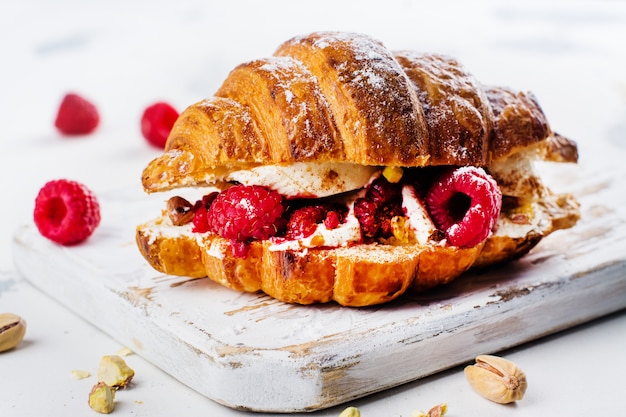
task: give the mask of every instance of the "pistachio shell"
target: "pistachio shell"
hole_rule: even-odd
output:
[[[26,329],[26,323],[20,316],[10,313],[2,313],[0,316],[0,352],[6,351],[15,347],[23,340]]]
[[[503,404],[509,403],[522,399],[526,390],[527,386],[526,376],[513,362],[496,356],[488,355],[481,355],[476,358],[476,364],[467,366],[464,371],[466,377],[471,386],[482,396],[492,401]]]

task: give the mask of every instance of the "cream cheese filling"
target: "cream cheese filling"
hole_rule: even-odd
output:
[[[340,163],[326,162],[322,163],[310,162],[300,162],[289,165],[276,165],[260,166],[244,170],[230,172],[224,177],[224,181],[234,181],[246,185],[260,185],[265,186],[278,192],[287,198],[321,198],[339,194],[363,188],[380,168],[349,163]]]

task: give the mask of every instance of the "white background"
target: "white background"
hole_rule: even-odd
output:
[[[504,85],[534,92],[556,130],[579,141],[581,156],[599,140],[611,143],[619,153],[626,147],[626,4],[621,1],[480,1],[476,2],[349,1],[232,1],[214,2],[174,1],[56,1],[0,0],[0,312],[9,311],[25,316],[29,326],[25,341],[15,350],[0,354],[0,416],[92,415],[85,401],[95,377],[79,381],[70,379],[71,369],[95,370],[102,355],[115,353],[122,346],[21,279],[14,271],[10,249],[13,230],[20,224],[31,222],[34,198],[45,181],[65,177],[83,182],[98,194],[139,186],[140,170],[160,152],[147,144],[139,132],[139,119],[144,108],[156,100],[166,100],[179,109],[213,94],[231,69],[242,61],[271,55],[281,42],[297,34],[320,30],[362,31],[379,39],[391,48],[447,53],[459,59],[482,83]],[[526,398],[514,406],[500,406],[481,399],[470,390],[459,368],[351,403],[359,407],[364,417],[405,416],[443,401],[449,404],[449,416],[565,415],[619,415],[626,410],[623,382],[626,365],[626,316],[624,312],[501,353],[520,364],[530,379]],[[115,415],[246,415],[218,405],[182,385],[136,355],[126,358],[138,374],[133,389],[119,393]],[[95,134],[78,138],[62,138],[52,125],[60,98],[70,90],[90,98],[99,108],[102,122]],[[312,415],[337,416],[344,407],[340,406]]]

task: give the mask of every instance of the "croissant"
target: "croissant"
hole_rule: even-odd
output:
[[[533,161],[578,162],[577,143],[553,132],[533,94],[482,85],[455,60],[446,56],[405,51],[392,52],[380,42],[360,33],[319,32],[293,38],[280,45],[273,56],[238,65],[212,97],[192,105],[182,112],[170,134],[163,154],[147,164],[141,181],[146,193],[175,191],[160,216],[136,227],[137,247],[151,266],[162,273],[193,277],[207,277],[236,291],[263,292],[283,302],[303,304],[334,302],[346,306],[366,306],[388,302],[409,291],[423,291],[449,282],[471,268],[481,268],[521,257],[552,231],[572,227],[579,218],[579,205],[572,195],[554,193],[542,184]],[[179,195],[192,189],[202,193],[191,201]]]

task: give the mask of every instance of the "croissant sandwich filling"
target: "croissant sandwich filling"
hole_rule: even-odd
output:
[[[343,305],[358,306],[386,303],[410,289],[421,290],[448,282],[472,267],[482,267],[521,257],[552,231],[572,227],[579,219],[578,204],[570,194],[555,194],[542,183],[536,162],[578,162],[577,144],[552,131],[534,95],[505,88],[483,86],[454,59],[440,55],[388,50],[382,43],[362,34],[321,32],[293,38],[280,45],[273,57],[250,61],[236,67],[213,96],[188,107],[180,116],[170,134],[163,154],[149,163],[141,179],[146,192],[174,192],[160,216],[137,227],[137,243],[142,254],[155,269],[168,274],[209,278],[232,289],[252,292],[260,290],[279,300],[304,304],[334,300]],[[183,198],[187,191],[209,186],[210,191]]]
[[[392,245],[415,244],[453,244],[460,247],[473,247],[483,243],[494,227],[502,207],[502,193],[492,177],[481,168],[465,167],[448,167],[404,169],[396,167],[381,169],[363,167],[365,171],[374,171],[360,189],[319,197],[313,192],[344,187],[308,187],[299,191],[292,188],[290,184],[281,189],[275,182],[290,183],[293,179],[283,180],[276,176],[271,179],[274,189],[260,179],[251,185],[237,182],[222,184],[223,190],[211,192],[193,203],[179,196],[171,197],[167,204],[166,215],[173,226],[182,226],[191,223],[191,233],[218,235],[230,241],[235,256],[246,257],[251,241],[267,240],[271,243],[269,250],[295,250],[317,247],[334,247],[375,243]],[[330,168],[326,176],[338,179],[338,174]],[[318,177],[316,184],[325,180]],[[531,224],[527,217],[523,222]]]

